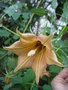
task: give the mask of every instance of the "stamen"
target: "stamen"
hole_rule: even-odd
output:
[[[32,56],[35,55],[36,51],[38,50],[39,46],[38,47],[34,49],[29,51],[28,54],[28,56]]]
[[[32,56],[35,55],[36,51],[37,50],[31,50],[28,52],[28,56]]]
[[[36,51],[40,48],[41,48],[41,44],[40,44],[34,49],[29,51],[27,55],[27,56],[31,56],[35,55]]]

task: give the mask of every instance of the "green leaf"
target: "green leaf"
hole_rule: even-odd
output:
[[[62,27],[62,29],[59,34],[58,36],[60,36],[64,35],[64,33],[68,31],[68,26],[64,26],[66,27]]]
[[[3,60],[1,61],[1,65],[2,69],[5,69],[7,61],[7,57],[3,58]]]
[[[68,24],[68,0],[66,0],[65,5],[64,3],[63,14],[63,18],[65,19],[66,17],[66,21]]]
[[[68,68],[68,59],[64,57],[63,58],[63,62],[66,68]]]
[[[43,90],[52,90],[51,86],[47,85],[44,85],[43,88]]]
[[[17,40],[19,37],[15,35],[14,34],[13,39]]]
[[[21,2],[17,2],[15,5],[20,9],[22,9],[22,3]]]
[[[12,88],[12,84],[10,83],[11,84],[5,85],[3,90],[8,90],[11,86]]]
[[[6,45],[6,44],[10,43],[10,40],[12,39],[8,38],[9,39],[5,40],[4,44]]]
[[[0,77],[0,81],[3,81],[5,79],[2,77]]]
[[[0,53],[0,57],[4,55],[5,54],[1,49]]]
[[[33,90],[38,90],[38,88],[39,87],[35,86],[34,85]]]
[[[51,5],[53,9],[54,7],[54,10],[57,6],[58,5],[57,0],[52,0],[52,1]]]
[[[24,88],[24,90],[31,90],[29,88],[30,86],[29,85],[25,85]]]
[[[10,7],[5,9],[4,12],[10,16],[11,16],[15,13],[14,8],[15,7],[11,6]]]
[[[13,53],[10,51],[8,51],[8,55],[11,55]]]
[[[10,71],[14,69],[16,67],[17,63],[17,62],[16,58],[9,58],[7,62],[8,71],[9,69]]]
[[[21,13],[17,12],[12,15],[12,16],[14,20],[16,20],[20,17]]]
[[[10,16],[12,16],[14,20],[16,20],[20,17],[21,13],[22,5],[19,1],[19,3],[17,3],[5,9],[4,12]]]
[[[45,9],[43,8],[38,7],[40,8],[34,8],[30,10],[30,12],[35,14],[39,16],[41,16],[45,15]]]
[[[56,46],[60,46],[63,47],[68,46],[68,40],[63,40],[65,41],[59,40],[57,42],[56,40],[56,44],[55,42]]]
[[[22,88],[20,87],[15,87],[11,89],[9,90],[22,90]]]
[[[28,13],[24,12],[22,15],[23,18],[25,19],[29,19]]]
[[[23,83],[29,83],[27,82],[32,81],[36,78],[35,77],[34,73],[32,69],[28,69],[23,78]]]
[[[52,73],[59,73],[62,69],[63,68],[53,65],[51,65],[49,69],[49,72]]]
[[[23,81],[22,77],[18,76],[16,76],[12,78],[11,81],[13,84],[21,84]]]
[[[9,37],[10,33],[8,31],[4,30],[1,30],[0,28],[0,36],[3,37]]]
[[[56,40],[55,46],[57,47],[56,52],[60,53],[58,52],[59,50],[62,54],[63,52],[66,53],[67,56],[68,54],[67,55],[68,51],[68,40],[63,40],[65,41],[59,40],[57,42]]]

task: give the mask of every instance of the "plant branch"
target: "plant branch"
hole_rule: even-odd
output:
[[[6,53],[1,57],[0,56],[0,60],[4,58],[4,57],[8,55],[8,52]]]
[[[36,79],[35,79],[32,84],[30,90],[33,90],[33,87],[35,83]]]
[[[54,47],[56,50],[56,52],[59,50],[64,54],[67,59],[67,56],[65,52],[60,48]]]
[[[26,26],[23,32],[25,32],[27,29],[33,18],[34,14],[35,13],[33,13]],[[40,0],[37,5],[36,8],[38,8],[42,0]]]
[[[0,24],[1,28],[2,27],[11,33],[17,36],[19,36],[19,35],[6,27],[4,25]]]

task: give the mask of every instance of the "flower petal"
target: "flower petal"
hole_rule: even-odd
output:
[[[17,30],[17,32],[20,37],[21,44],[22,42],[24,46],[25,45],[29,44],[30,45],[31,43],[31,45],[35,45],[36,42],[38,41],[36,36],[33,34],[29,33],[25,33],[25,35],[23,32],[23,34]],[[33,44],[32,44],[32,43],[33,43]]]
[[[24,68],[28,68],[32,66],[34,59],[34,57],[30,57],[21,55],[18,57],[18,64],[14,71],[15,72],[16,72],[21,69]]]
[[[22,48],[23,44],[19,41],[21,40],[17,41],[13,44],[11,46],[5,47],[4,48],[4,49],[9,50],[13,52],[18,55],[19,55],[23,52],[22,51],[23,46]]]
[[[42,51],[38,53],[33,63],[32,67],[34,72],[35,72],[36,78],[36,82],[38,85],[39,79],[42,75],[44,68],[46,72],[46,66],[47,68],[45,59],[44,56],[43,52],[44,53],[43,51]]]
[[[50,49],[52,48],[52,45],[51,40],[54,34],[52,33],[48,36],[40,35],[38,36],[38,40],[45,46]]]
[[[16,41],[15,43],[8,47],[4,47],[4,49],[9,50],[13,52],[18,55],[22,55],[20,54],[25,55],[26,54],[27,56],[27,53],[35,47],[35,43],[31,43],[23,45],[25,44],[23,43],[19,40],[20,41]]]
[[[23,33],[23,34],[17,30],[16,30],[18,34],[20,37],[21,38],[25,40],[29,41],[33,40],[32,41],[37,39],[37,38],[34,34],[28,33]]]
[[[45,57],[46,55],[46,60],[47,64],[52,65],[50,64],[54,64],[61,67],[64,67],[62,63],[59,62],[54,51],[46,49],[46,53]]]

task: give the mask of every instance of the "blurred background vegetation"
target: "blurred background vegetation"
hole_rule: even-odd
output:
[[[68,0],[0,0],[0,90],[52,90],[51,85],[51,80],[63,69],[57,66],[52,65],[47,68],[51,75],[51,77],[47,78],[49,77],[43,76],[40,80],[39,85],[36,85],[35,80],[35,76],[33,71],[31,70],[33,69],[26,69],[18,71],[19,72],[15,75],[13,75],[13,71],[17,64],[17,56],[11,52],[7,51],[3,49],[3,46],[7,46],[12,44],[14,42],[20,38],[17,35],[16,30],[17,26],[19,30],[23,33],[23,32],[25,33],[30,32],[28,33],[33,33],[37,35],[41,34],[48,35],[52,32],[56,32],[55,33],[53,40],[52,39],[53,44],[53,48],[56,53],[57,56],[59,61],[63,63],[67,68],[68,66]]]

